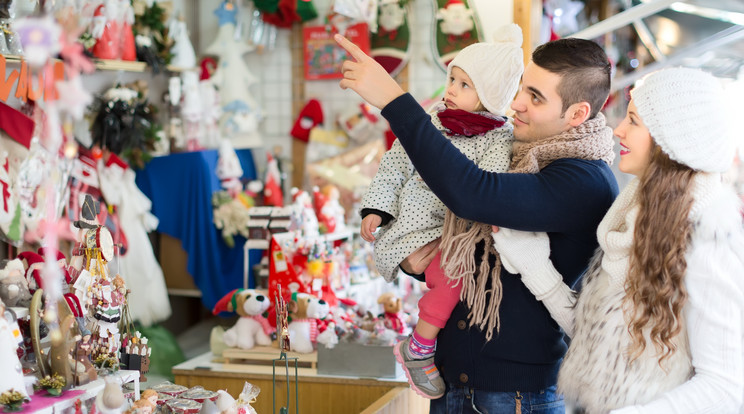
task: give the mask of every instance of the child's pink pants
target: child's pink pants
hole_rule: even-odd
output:
[[[429,289],[421,298],[418,303],[419,309],[419,318],[441,329],[444,327],[459,299],[462,284],[460,282],[455,288],[450,284],[448,279],[441,268],[440,257],[442,253],[438,253],[425,271],[425,275],[426,285]]]

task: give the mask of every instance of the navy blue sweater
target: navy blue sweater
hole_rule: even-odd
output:
[[[618,193],[617,182],[606,162],[575,159],[556,160],[536,174],[491,173],[481,170],[446,139],[430,122],[429,116],[408,93],[387,105],[382,112],[425,182],[449,209],[459,217],[519,230],[547,232],[550,238],[552,262],[569,286],[579,287],[577,282],[597,246],[596,228]],[[544,306],[528,291],[519,278],[502,268],[503,298],[500,307],[501,331],[488,343],[480,329],[467,327],[468,308],[460,301],[438,338],[436,360],[445,380],[451,385],[494,391],[519,391],[534,392],[556,384],[558,368],[567,348],[561,331]],[[475,254],[478,268],[483,249],[480,245]]]

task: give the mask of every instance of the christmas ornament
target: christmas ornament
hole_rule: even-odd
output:
[[[433,23],[433,53],[436,61],[442,70],[446,71],[447,66],[460,50],[471,44],[478,42],[480,29],[476,13],[468,6],[468,0],[436,0],[435,19]]]
[[[377,31],[370,36],[371,47],[370,55],[393,76],[397,75],[407,62],[409,58],[410,35],[407,17],[407,8],[408,0],[380,0],[378,7],[377,22]]]

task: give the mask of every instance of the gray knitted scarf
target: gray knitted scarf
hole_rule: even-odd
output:
[[[490,225],[460,218],[448,210],[446,214],[441,241],[441,258],[443,270],[453,284],[463,283],[460,298],[469,308],[469,326],[476,326],[486,333],[486,341],[492,340],[494,329],[497,333],[500,328],[499,307],[502,297],[502,286],[500,278],[501,265],[499,256],[493,245]],[[607,127],[604,115],[600,112],[596,117],[558,135],[535,142],[515,145],[508,173],[536,173],[555,160],[567,158],[590,160],[602,160],[611,165],[614,157],[612,128]],[[475,277],[475,247],[482,240],[485,245],[478,272],[481,277]],[[489,267],[489,255],[495,256],[497,262],[493,268]]]

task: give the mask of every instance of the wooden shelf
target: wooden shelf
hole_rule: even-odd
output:
[[[102,70],[117,70],[135,72],[143,72],[147,68],[147,64],[145,62],[133,61],[111,60],[95,59],[94,60],[97,69]]]
[[[147,66],[146,62],[134,61],[111,60],[97,59],[92,59],[95,65],[98,70],[124,71],[135,72],[143,72],[146,70]],[[19,63],[23,61],[23,56],[15,55],[3,55],[6,61],[6,62]],[[54,61],[61,61],[58,59],[54,59]]]

